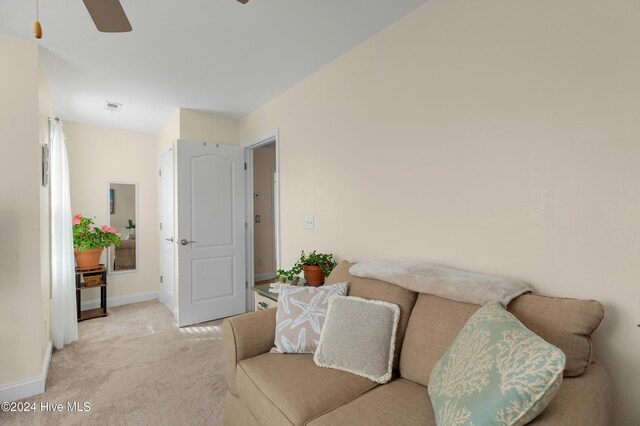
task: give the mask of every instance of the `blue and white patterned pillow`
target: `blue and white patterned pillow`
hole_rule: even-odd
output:
[[[280,291],[276,316],[275,347],[271,349],[271,353],[314,353],[318,345],[322,328],[326,317],[329,298],[334,295],[346,295],[348,287],[347,283],[338,283],[333,285],[326,285],[318,287],[296,286],[283,286]]]
[[[524,425],[532,420],[545,409],[560,388],[566,359],[563,352],[526,328],[497,302],[491,302],[479,309],[469,320],[450,347],[434,367],[428,385],[428,390],[434,410],[437,425],[449,426],[486,425]]]

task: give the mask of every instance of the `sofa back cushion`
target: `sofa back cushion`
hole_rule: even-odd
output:
[[[356,277],[349,273],[349,268],[353,265],[346,261],[341,261],[326,279],[325,284],[333,284],[341,282],[347,282],[349,287],[348,292],[348,296],[355,296],[372,300],[379,300],[389,302],[398,305],[400,309],[400,316],[396,333],[395,351],[393,368],[397,369],[399,365],[399,358],[411,312],[416,301],[417,293],[410,291],[389,283],[373,279]]]
[[[590,335],[601,323],[604,313],[602,306],[598,301],[547,297],[533,294],[524,294],[513,300],[507,309],[529,329],[564,352],[566,357],[564,377],[572,377],[582,375],[592,359]],[[419,294],[408,324],[401,353],[399,366],[401,376],[418,383],[427,386],[432,369],[453,342],[472,314],[478,310],[480,306],[453,301],[426,294]]]
[[[458,302],[422,293],[418,297],[409,320],[401,353],[399,367],[401,376],[424,386],[428,386],[431,370],[451,345],[468,320],[480,307],[479,305]]]
[[[600,302],[593,300],[585,300],[549,297],[535,294],[526,294],[515,299],[508,305],[507,310],[515,316],[529,329],[564,352],[566,356],[565,377],[574,377],[582,375],[592,360],[592,345],[590,336],[598,328],[604,317],[604,308]]]

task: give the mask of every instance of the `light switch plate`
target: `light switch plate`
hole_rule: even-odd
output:
[[[306,229],[314,229],[314,216],[305,216],[304,223],[305,230]]]

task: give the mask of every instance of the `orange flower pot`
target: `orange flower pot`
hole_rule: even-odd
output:
[[[97,249],[85,250],[74,250],[74,254],[76,262],[77,267],[81,270],[85,270],[98,269],[100,266],[100,259],[104,248],[95,248]]]
[[[320,286],[324,284],[325,278],[323,273],[319,266],[311,266],[303,265],[302,267],[307,286]]]

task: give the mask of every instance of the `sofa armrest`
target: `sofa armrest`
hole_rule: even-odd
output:
[[[267,352],[274,346],[275,334],[276,307],[271,309],[261,310],[225,319],[223,322],[223,343],[225,356],[228,389],[235,395],[237,395],[235,383],[236,371],[237,363],[242,360],[256,356]]]
[[[588,366],[586,370],[581,376],[564,378],[563,382],[559,391],[546,409],[535,419],[529,424],[537,426],[580,425],[609,426],[612,400],[609,375],[603,366],[596,361]]]

